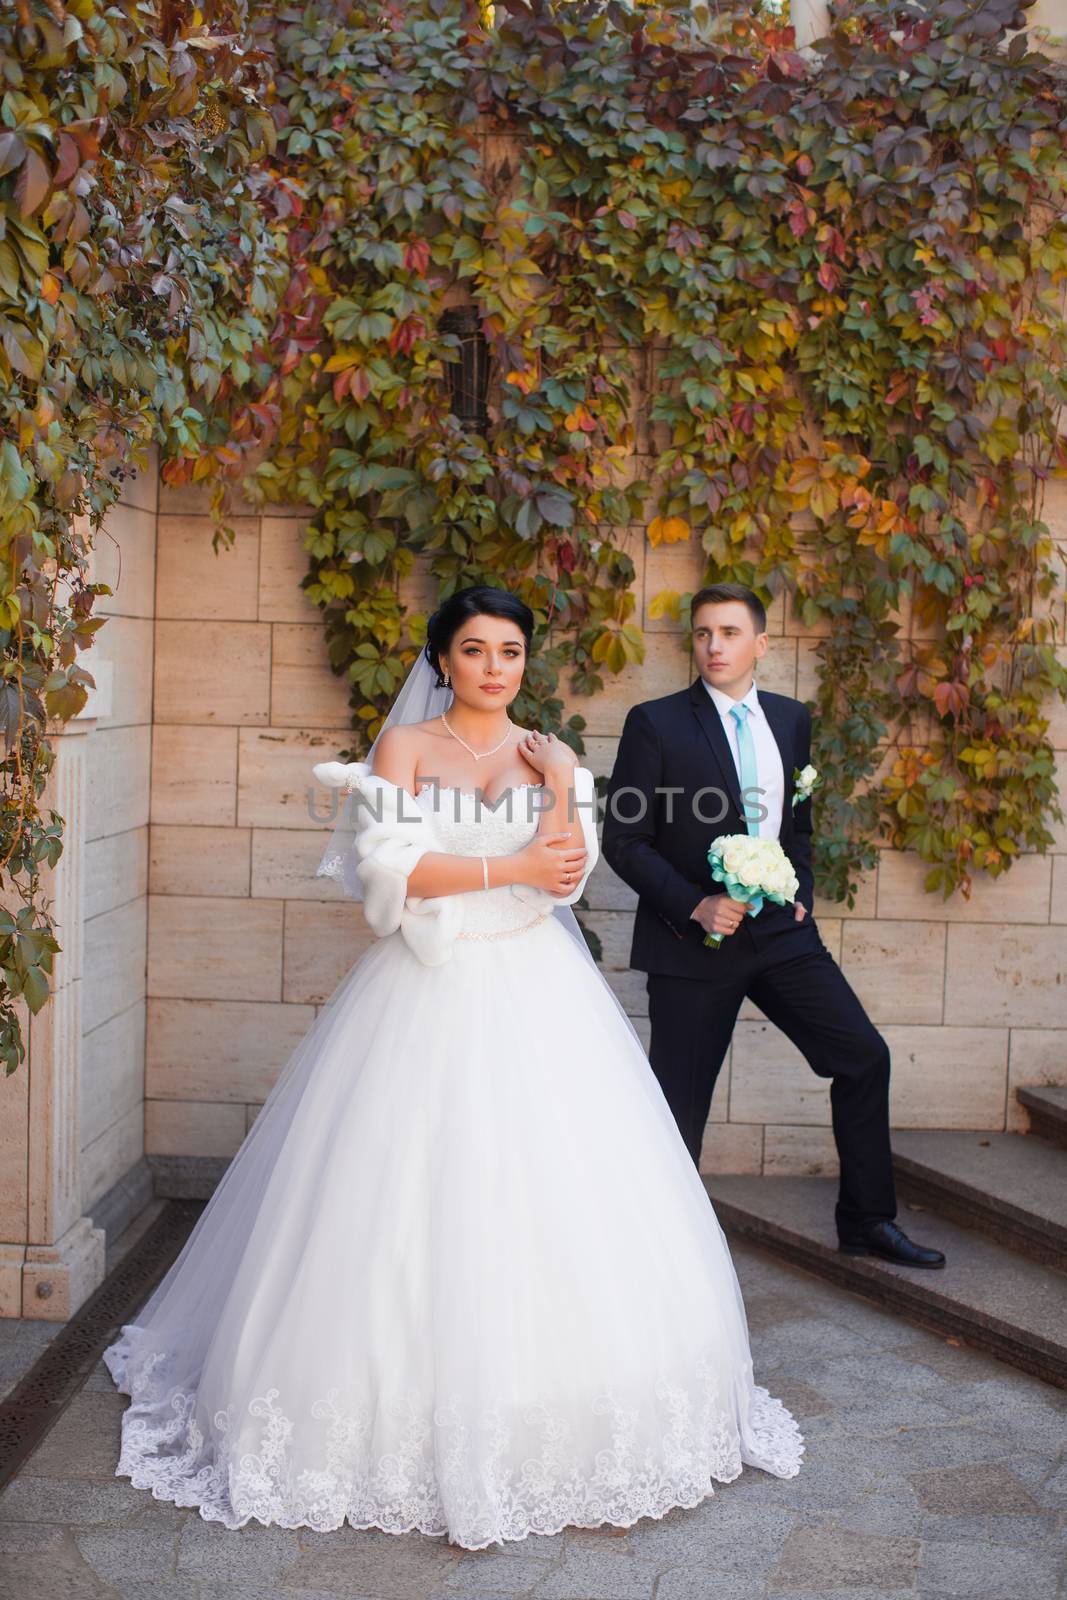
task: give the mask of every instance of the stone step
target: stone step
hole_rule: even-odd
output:
[[[944,1250],[947,1264],[939,1269],[904,1268],[876,1256],[850,1256],[839,1253],[833,1215],[838,1180],[830,1178],[724,1176],[704,1174],[705,1186],[724,1230],[860,1295],[940,1335],[957,1337],[1047,1381],[1067,1388],[1067,1274],[1038,1264],[1010,1248],[935,1213],[900,1206],[897,1222],[915,1241]]]
[[[1016,1091],[1016,1098],[1027,1110],[1030,1120],[1030,1132],[1067,1150],[1067,1087],[1051,1087],[1019,1087]]]
[[[1067,1152],[1031,1134],[896,1129],[893,1133],[894,1174],[899,1198],[911,1201],[1028,1255],[1032,1260],[1067,1272]]]

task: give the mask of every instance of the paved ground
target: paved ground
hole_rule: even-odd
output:
[[[325,1534],[248,1525],[234,1532],[162,1502],[113,1475],[124,1404],[101,1362],[71,1407],[0,1498],[0,1597],[11,1600],[221,1600],[254,1596],[262,1600],[513,1600],[857,1600],[1048,1600],[1067,1595],[1067,1393],[915,1328],[841,1291],[738,1245],[735,1257],[749,1313],[757,1377],[790,1406],[805,1432],[807,1454],[799,1477],[782,1481],[751,1469],[703,1504],[620,1532],[566,1532],[469,1553],[426,1537],[344,1529]],[[0,1377],[5,1387],[55,1329],[50,1323],[0,1323]]]

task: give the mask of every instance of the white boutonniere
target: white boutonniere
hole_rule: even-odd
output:
[[[813,791],[822,780],[814,765],[808,764],[802,769],[794,768],[793,778],[796,786],[792,799],[793,809],[801,801],[810,798]]]

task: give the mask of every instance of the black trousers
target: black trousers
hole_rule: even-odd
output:
[[[832,1126],[840,1164],[840,1182],[835,1214],[839,1238],[855,1243],[858,1223],[897,1216],[889,1127],[890,1051],[823,941],[810,914],[796,923],[793,908],[766,902],[757,917],[747,916],[717,950],[708,949],[706,979],[647,973],[651,1033],[650,1062],[695,1164],[699,1162],[700,1148],[716,1082],[742,1001],[747,996],[798,1047],[815,1073],[831,1079]]]

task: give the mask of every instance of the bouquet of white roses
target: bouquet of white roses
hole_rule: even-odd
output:
[[[779,841],[746,834],[719,835],[712,843],[707,855],[713,879],[724,884],[728,895],[737,901],[750,903],[746,914],[755,916],[761,909],[765,898],[780,904],[794,903],[799,887],[799,880]],[[717,950],[726,935],[707,933],[703,943]]]

